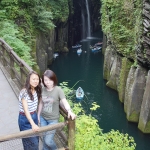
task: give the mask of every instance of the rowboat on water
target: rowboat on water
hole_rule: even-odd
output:
[[[82,52],[82,49],[80,47],[77,51],[77,53],[79,56]]]
[[[74,45],[76,46],[72,46],[72,48],[81,48],[82,45],[78,44]]]
[[[58,57],[60,55],[58,53],[54,53],[53,56],[54,59]]]
[[[96,52],[100,51],[102,47],[97,46],[91,49],[92,52]]]
[[[84,96],[84,92],[82,88],[80,86],[76,91],[76,99],[78,100],[82,100]]]
[[[102,46],[103,42],[99,42],[94,45],[96,46]]]

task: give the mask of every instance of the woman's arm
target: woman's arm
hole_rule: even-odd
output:
[[[66,99],[67,98],[64,98],[60,101],[62,101],[64,106],[68,113],[68,118],[70,118],[71,117],[73,121],[76,117],[76,116],[72,111],[69,104]]]
[[[39,128],[34,122],[31,116],[29,111],[28,110],[28,106],[27,102],[23,97],[22,101],[24,112],[26,116],[32,127],[32,129],[35,133],[36,132],[40,129]]]
[[[40,124],[40,116],[43,106],[42,98],[40,98],[40,100],[38,108],[38,121]]]

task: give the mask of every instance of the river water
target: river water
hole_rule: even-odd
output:
[[[103,66],[104,58],[102,53],[100,52],[96,53],[92,53],[89,48],[90,45],[92,45],[102,39],[92,39],[94,40],[86,41],[82,42],[82,47],[83,51],[81,55],[79,56],[77,55],[76,50],[70,49],[70,52],[65,54],[60,54],[53,62],[49,67],[51,69],[55,72],[58,78],[58,82],[60,83],[64,81],[68,81],[69,85],[69,87],[72,87],[77,81],[81,80],[75,87],[76,90],[80,85],[83,88],[85,93],[87,97],[82,100],[81,103],[86,111],[86,112],[90,112],[89,108],[91,107],[91,103],[96,101],[99,106],[100,104],[100,108],[98,109],[93,113],[92,113],[95,118],[99,120],[99,126],[104,130],[102,131],[107,132],[113,129],[118,130],[123,133],[127,133],[131,136],[133,136],[135,141],[137,145],[135,150],[149,150],[150,148],[150,135],[143,134],[137,127],[137,124],[128,122],[126,118],[126,114],[124,112],[123,104],[119,101],[118,94],[115,90],[113,90],[106,86],[106,82],[103,78]]]

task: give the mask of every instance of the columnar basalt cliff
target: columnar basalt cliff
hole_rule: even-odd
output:
[[[45,71],[47,68],[48,64],[52,63],[53,57],[54,52],[68,52],[67,44],[68,38],[68,28],[67,23],[64,25],[60,24],[59,28],[57,28],[53,30],[52,29],[49,33],[45,34],[41,32],[37,37],[36,42],[37,60],[37,62],[40,68],[41,73]]]
[[[135,122],[138,123],[138,128],[144,133],[150,133],[150,96],[149,92],[150,88],[150,71],[149,73],[150,65],[150,35],[149,37],[150,29],[150,1],[146,0],[144,0],[143,3],[143,8],[141,8],[142,16],[142,20],[140,20],[144,23],[140,26],[142,32],[143,33],[139,35],[139,38],[135,44],[135,53],[131,52],[132,56],[129,54],[120,51],[119,46],[115,43],[117,43],[113,37],[111,31],[111,27],[108,33],[105,31],[106,35],[104,38],[104,42],[102,43],[108,43],[104,45],[103,44],[104,62],[104,79],[108,80],[106,85],[118,91],[119,99],[123,104],[124,102],[124,112],[125,110],[127,120],[131,122]],[[110,19],[109,22],[110,24],[112,18],[108,17]],[[127,41],[126,44],[128,44]],[[126,1],[124,4],[125,5]]]

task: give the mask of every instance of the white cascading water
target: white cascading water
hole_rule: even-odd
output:
[[[84,13],[82,8],[82,15],[81,13],[82,17],[82,39],[84,39],[86,37],[85,32],[85,18]]]
[[[87,16],[87,38],[90,37],[91,37],[91,30],[90,25],[91,23],[90,18],[90,14],[89,9],[88,0],[86,0],[86,4]]]

